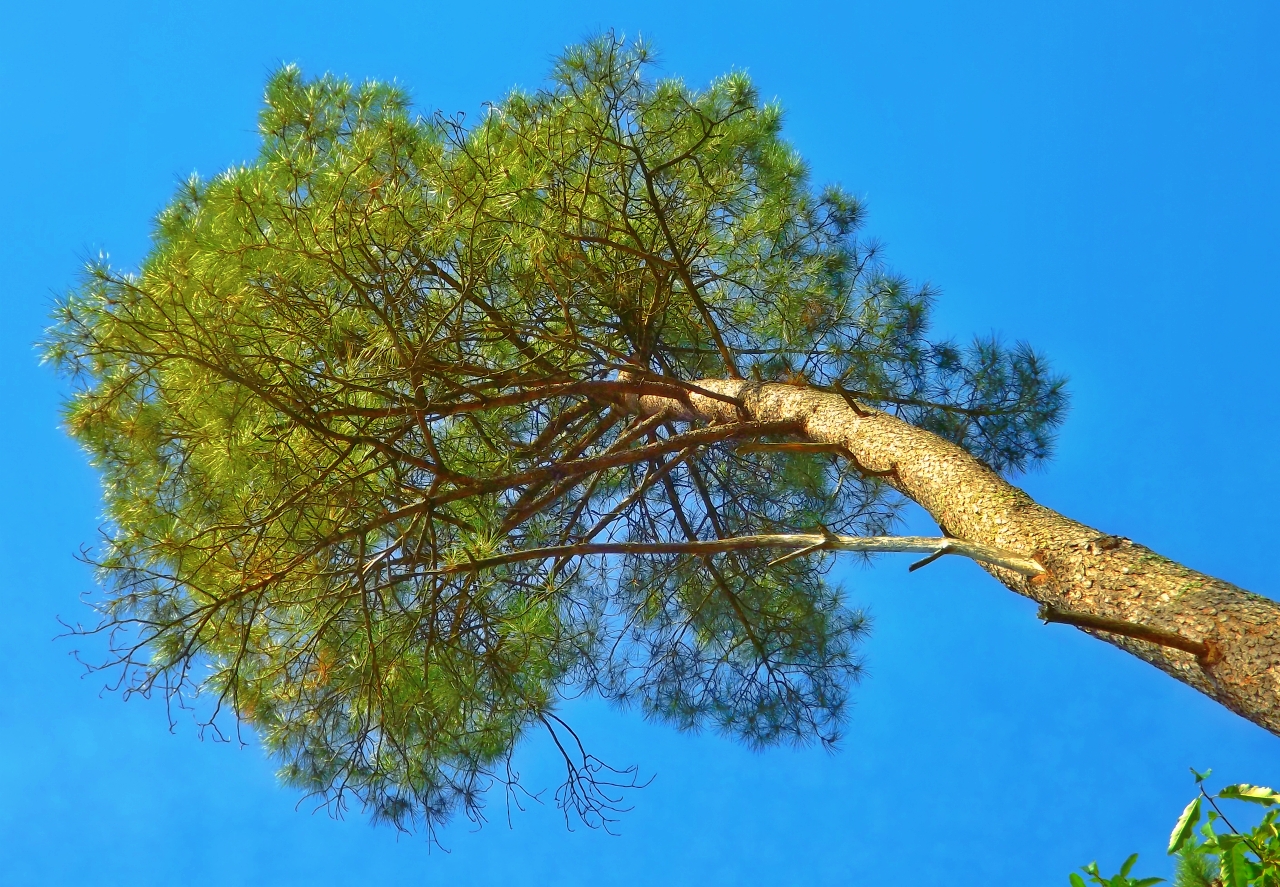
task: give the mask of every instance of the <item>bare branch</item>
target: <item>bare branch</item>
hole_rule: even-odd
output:
[[[1183,650],[1194,655],[1206,665],[1211,665],[1216,658],[1216,648],[1211,642],[1197,641],[1182,636],[1177,633],[1125,621],[1076,612],[1058,610],[1049,606],[1042,606],[1037,617],[1046,623],[1068,624],[1093,631],[1101,631],[1145,641],[1162,646]]]
[[[613,543],[583,543],[523,550],[439,568],[435,573],[452,573],[482,570],[522,561],[580,556],[618,554],[691,554],[704,555],[735,551],[769,548],[796,549],[815,551],[857,551],[873,553],[907,552],[935,554],[954,553],[1025,576],[1035,576],[1045,573],[1045,568],[1032,558],[989,546],[945,537],[893,536],[863,537],[813,533],[748,535],[716,540],[705,540],[676,543],[621,542]]]

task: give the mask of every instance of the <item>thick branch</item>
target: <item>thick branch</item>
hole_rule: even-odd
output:
[[[623,406],[635,412],[679,422],[793,421],[798,428],[793,440],[841,448],[860,470],[877,474],[927,510],[950,537],[1004,551],[1029,553],[1046,571],[1032,576],[986,560],[982,565],[1010,589],[1056,611],[1143,627],[1161,634],[1128,635],[1099,628],[1102,639],[1136,655],[1280,736],[1280,604],[1190,569],[1123,538],[1107,535],[1041,506],[960,447],[872,407],[847,401],[844,396],[801,386],[725,380],[701,380],[697,386],[738,400],[735,406],[694,393],[681,400],[643,395],[626,397]],[[1200,655],[1202,648],[1166,644],[1171,636],[1214,650],[1214,656]]]

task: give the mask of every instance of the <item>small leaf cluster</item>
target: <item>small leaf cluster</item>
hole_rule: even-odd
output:
[[[1176,887],[1280,887],[1280,793],[1270,788],[1246,784],[1228,785],[1211,796],[1202,785],[1212,771],[1193,772],[1199,793],[1186,807],[1175,824],[1169,840],[1168,853],[1177,856]],[[1248,832],[1239,832],[1217,805],[1218,800],[1240,801],[1267,808],[1260,821]],[[1129,887],[1161,883],[1163,878],[1129,879],[1128,875],[1138,856],[1134,854],[1126,860],[1119,873],[1111,879],[1102,879],[1095,862],[1084,868],[1092,883]],[[1074,872],[1070,877],[1073,887],[1084,887],[1085,881]]]
[[[1101,885],[1105,887],[1150,887],[1165,880],[1160,878],[1149,878],[1135,879],[1128,876],[1137,861],[1139,854],[1133,854],[1125,860],[1117,874],[1109,878],[1103,877],[1096,862],[1092,862],[1081,869],[1088,877],[1088,882],[1077,873],[1071,873],[1069,879],[1072,887],[1085,887],[1086,883]]]

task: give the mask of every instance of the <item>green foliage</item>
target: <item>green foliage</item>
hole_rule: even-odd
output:
[[[1122,865],[1118,873],[1110,878],[1105,878],[1101,875],[1096,862],[1092,862],[1081,869],[1089,878],[1089,882],[1085,881],[1079,874],[1071,873],[1069,877],[1072,887],[1085,887],[1086,883],[1091,883],[1101,885],[1105,887],[1150,887],[1155,884],[1162,883],[1165,879],[1157,878],[1148,878],[1138,879],[1130,878],[1129,874],[1138,859],[1138,854],[1132,854]]]
[[[1177,821],[1171,834],[1168,853],[1177,856],[1175,887],[1280,887],[1280,830],[1276,824],[1280,813],[1280,793],[1268,788],[1244,784],[1228,785],[1212,796],[1204,790],[1203,784],[1211,772],[1199,773],[1192,770],[1200,794],[1189,803]],[[1256,827],[1245,833],[1239,832],[1223,813],[1216,800],[1234,800],[1269,807]],[[1119,874],[1109,880],[1102,879],[1094,862],[1083,869],[1096,884],[1121,885],[1155,884],[1164,879],[1127,880],[1127,876],[1137,858],[1136,854],[1127,859]],[[1084,880],[1074,873],[1069,876],[1073,887],[1084,887]],[[1203,825],[1197,830],[1202,811],[1202,801],[1209,805]]]
[[[811,188],[802,159],[780,138],[781,110],[760,100],[744,74],[729,74],[699,92],[676,80],[649,80],[646,48],[606,38],[566,51],[543,90],[513,93],[468,128],[460,118],[415,116],[399,88],[279,70],[268,82],[258,158],[209,180],[191,178],[157,219],[152,250],[135,274],[98,262],[58,310],[45,353],[78,381],[66,421],[103,475],[109,522],[100,555],[102,624],[128,692],[202,693],[259,731],[288,781],[341,807],[349,797],[397,827],[434,826],[458,808],[478,820],[489,783],[514,783],[509,754],[532,727],[548,730],[565,753],[570,775],[560,801],[591,823],[607,819],[613,802],[600,762],[584,754],[555,712],[560,698],[592,691],[688,729],[709,725],[756,743],[836,739],[866,622],[823,577],[827,564],[816,554],[774,565],[765,551],[708,557],[623,555],[527,560],[483,570],[455,569],[496,554],[594,540],[642,543],[828,527],[837,532],[883,533],[900,504],[885,483],[825,456],[734,447],[739,438],[769,439],[778,429],[744,427],[693,445],[673,423],[630,416],[619,399],[619,373],[676,387],[730,373],[840,387],[964,445],[999,470],[1017,470],[1045,457],[1065,404],[1062,384],[1030,349],[980,341],[968,348],[926,338],[931,293],[888,273],[858,233],[863,209],[843,191]]]

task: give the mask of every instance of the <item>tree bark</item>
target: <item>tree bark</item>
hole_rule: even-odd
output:
[[[844,447],[862,470],[884,474],[893,486],[928,511],[946,535],[1030,557],[1046,568],[1043,574],[1029,577],[988,563],[980,565],[1008,588],[1041,604],[1046,620],[1068,622],[1143,659],[1273,733],[1280,734],[1280,603],[1185,567],[1125,538],[1107,535],[1042,506],[958,446],[892,416],[837,394],[794,385],[711,379],[696,384],[709,395],[691,394],[678,399],[657,395],[626,396],[624,407],[645,414],[665,414],[672,420],[706,423],[797,422],[802,440]],[[1127,634],[1089,627],[1108,624]]]

